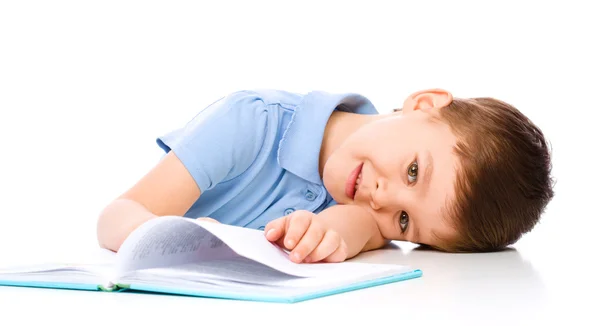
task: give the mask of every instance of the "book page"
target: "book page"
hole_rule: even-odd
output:
[[[253,284],[272,284],[279,282],[297,278],[297,277],[286,274],[241,256],[237,256],[226,260],[206,260],[177,266],[139,270],[123,275],[119,281],[128,282],[162,280],[170,280],[174,283],[179,283],[182,281],[187,281],[202,282],[211,280],[216,281],[239,282]]]
[[[90,250],[85,248],[67,253],[60,258],[50,257],[47,259],[39,259],[33,258],[28,262],[17,265],[11,265],[0,268],[0,285],[9,282],[73,283],[78,283],[95,285],[106,284],[109,280],[113,269],[114,253],[108,250],[101,248],[97,248]]]
[[[117,268],[113,277],[117,277],[132,270],[163,267],[191,263],[204,260],[223,259],[234,256],[234,252],[219,239],[189,219],[182,217],[167,216],[148,221],[131,233],[117,253]]]
[[[286,274],[299,277],[335,277],[342,274],[355,276],[372,274],[387,270],[402,270],[406,266],[366,264],[346,262],[342,263],[322,263],[298,264],[291,261],[287,252],[276,245],[267,240],[262,231],[242,227],[191,219],[175,216],[164,216],[145,223],[133,232],[122,246],[117,255],[117,272],[114,277],[119,277],[134,270],[165,267],[196,263],[205,261],[215,266],[229,260],[235,260],[238,255]]]

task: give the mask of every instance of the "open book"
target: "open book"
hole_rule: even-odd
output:
[[[354,262],[297,264],[288,259],[288,252],[267,240],[261,231],[240,227],[173,216],[165,216],[148,221],[132,232],[115,255],[113,264],[72,264],[28,266],[0,270],[0,285],[104,291],[135,291],[245,300],[279,302],[296,302],[377,285],[420,277],[421,271],[407,266],[388,264],[371,264]]]

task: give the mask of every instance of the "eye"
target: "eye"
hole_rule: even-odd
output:
[[[407,172],[408,174],[408,178],[410,183],[412,183],[416,182],[418,174],[418,164],[415,160],[409,167]]]
[[[403,233],[405,232],[408,226],[409,222],[409,218],[408,214],[404,211],[401,212],[399,223]]]

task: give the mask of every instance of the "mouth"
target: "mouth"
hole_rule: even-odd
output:
[[[348,197],[354,200],[355,195],[360,183],[362,175],[362,168],[364,163],[361,162],[350,174],[347,180],[345,190]]]

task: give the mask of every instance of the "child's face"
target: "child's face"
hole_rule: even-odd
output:
[[[440,122],[433,122],[428,119],[433,114],[437,114],[436,109],[416,109],[408,102],[403,111],[379,116],[351,134],[329,158],[324,166],[323,179],[326,187],[338,204],[353,204],[366,208],[375,218],[384,237],[391,240],[403,240],[422,244],[435,245],[440,242],[434,235],[450,237],[454,234],[454,230],[442,216],[447,204],[451,204],[454,196],[455,169],[459,161],[452,151],[457,139],[448,126]],[[346,194],[346,184],[352,172],[362,164],[360,180],[354,199]]]

